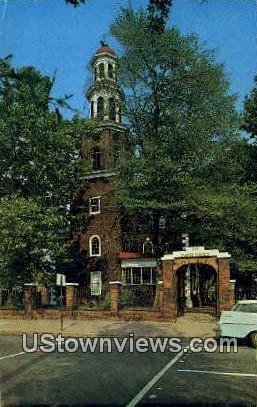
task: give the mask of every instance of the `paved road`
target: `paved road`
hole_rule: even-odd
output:
[[[124,406],[147,405],[155,405],[236,406],[257,406],[257,355],[255,350],[244,345],[240,345],[238,354],[204,353],[193,353],[173,354],[167,351],[163,353],[130,353],[128,348],[122,354],[115,351],[111,353],[44,353],[40,352],[32,353],[21,353],[21,338],[2,336],[0,340],[1,406],[61,406],[120,405]]]

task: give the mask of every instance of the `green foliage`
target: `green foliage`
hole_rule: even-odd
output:
[[[14,286],[21,287],[26,282],[35,281],[45,283],[53,279],[55,261],[57,257],[65,254],[65,246],[60,243],[58,232],[59,229],[64,227],[65,219],[56,210],[49,208],[44,210],[31,198],[22,198],[14,195],[10,197],[4,196],[0,200],[0,275],[1,287],[9,288]]]
[[[148,9],[148,15],[149,25],[152,32],[157,32],[155,33],[163,32],[164,29],[168,19],[170,8],[172,5],[173,0],[149,0]]]
[[[256,144],[257,138],[257,75],[255,78],[255,86],[251,92],[249,96],[246,97],[244,105],[244,119],[242,128],[249,133],[250,133],[251,137],[254,138]]]
[[[85,0],[65,0],[66,3],[73,6],[74,7],[76,7],[80,5],[85,4]]]
[[[120,306],[123,308],[132,307],[136,305],[136,300],[135,295],[131,290],[131,289],[127,287],[123,287],[121,293]]]
[[[108,292],[106,292],[104,298],[102,306],[103,310],[110,310],[110,293]]]
[[[120,79],[127,96],[125,108],[125,113],[129,121],[134,144],[137,154],[125,158],[121,174],[124,180],[124,186],[132,200],[132,206],[139,204],[155,207],[159,205],[168,207],[186,199],[189,190],[194,189],[196,183],[201,185],[203,176],[208,182],[219,183],[221,178],[226,179],[228,174],[232,172],[231,163],[236,170],[235,175],[240,174],[240,163],[234,162],[230,146],[236,137],[237,117],[234,108],[234,97],[227,94],[228,84],[223,74],[222,66],[215,64],[213,56],[203,49],[195,37],[183,37],[176,29],[166,30],[156,38],[147,29],[147,17],[142,13],[136,13],[126,10],[116,21],[112,28],[113,33],[123,47],[124,55],[120,61]],[[131,165],[126,165],[132,160]],[[133,36],[136,30],[137,36]]]
[[[239,118],[234,106],[235,97],[229,93],[229,84],[224,73],[224,67],[215,61],[214,55],[203,46],[194,35],[183,36],[176,28],[165,29],[157,35],[147,28],[149,23],[147,13],[123,10],[112,26],[112,32],[122,47],[123,53],[119,63],[119,77],[126,96],[124,110],[130,129],[134,151],[125,151],[121,159],[120,168],[119,198],[131,210],[149,210],[157,216],[164,215],[169,228],[167,235],[179,235],[183,232],[190,232],[191,244],[195,242],[211,247],[217,246],[230,251],[236,259],[250,258],[256,241],[257,225],[254,220],[256,216],[255,186],[246,185],[247,178],[246,169],[249,165],[249,147],[239,134]]]
[[[70,237],[74,224],[74,219],[69,211],[83,168],[80,158],[81,139],[84,134],[92,128],[93,124],[76,116],[72,121],[63,120],[58,106],[67,107],[69,96],[59,99],[52,98],[52,89],[55,81],[43,75],[32,67],[25,67],[17,69],[12,67],[10,58],[0,60],[0,187],[2,199],[0,203],[1,219],[1,255],[0,266],[2,283],[8,286],[21,284],[25,281],[34,281],[49,280],[53,274],[53,267],[60,256],[65,263],[66,249],[65,238]]]
[[[17,69],[12,68],[9,60],[0,60],[0,141],[1,145],[0,160],[0,184],[4,194],[19,194],[25,197],[32,196],[43,201],[48,205],[65,205],[70,201],[80,169],[80,164],[78,159],[81,135],[77,132],[78,124],[63,120],[56,106],[57,101],[51,97],[53,81],[42,75],[32,67]],[[48,109],[50,104],[55,105],[55,110]]]

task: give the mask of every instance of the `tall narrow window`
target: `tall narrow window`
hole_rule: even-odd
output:
[[[94,69],[94,75],[96,81],[98,77],[98,72],[96,66]]]
[[[113,71],[113,65],[109,63],[108,66],[108,77],[112,79],[113,79],[114,76]]]
[[[121,123],[121,110],[120,106],[118,106],[117,111],[118,118],[118,122]]]
[[[148,254],[152,254],[153,252],[153,244],[149,238],[146,238],[146,240],[143,244],[143,253]]]
[[[97,100],[97,118],[101,120],[103,120],[104,116],[104,101],[103,97],[99,97]]]
[[[102,80],[104,77],[104,65],[102,62],[99,66],[99,76]]]
[[[95,271],[90,273],[90,281],[91,295],[94,296],[99,296],[101,295],[102,287],[102,280],[101,271]]]
[[[100,170],[102,166],[101,165],[101,152],[99,148],[95,148],[93,149],[92,150],[91,156],[92,160],[92,169],[95,171]]]
[[[91,101],[91,118],[95,117],[94,116],[94,101]]]
[[[115,102],[114,98],[110,98],[109,101],[109,119],[115,121],[116,117],[116,109]]]
[[[93,236],[91,236],[89,240],[89,252],[91,257],[96,257],[101,256],[101,242],[99,236],[95,235]]]

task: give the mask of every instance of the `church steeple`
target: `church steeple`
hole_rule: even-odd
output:
[[[90,103],[90,107],[91,117],[100,121],[109,121],[119,123],[121,122],[120,105],[120,91],[118,87],[117,80],[116,67],[117,57],[115,53],[105,42],[101,41],[101,45],[91,60],[91,65],[93,69],[94,75],[93,85],[89,89],[87,93],[87,97]]]

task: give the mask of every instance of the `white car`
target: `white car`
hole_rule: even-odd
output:
[[[233,307],[231,311],[222,311],[218,325],[217,333],[222,337],[226,337],[245,338],[249,339],[252,346],[257,348],[257,300],[241,300]]]

